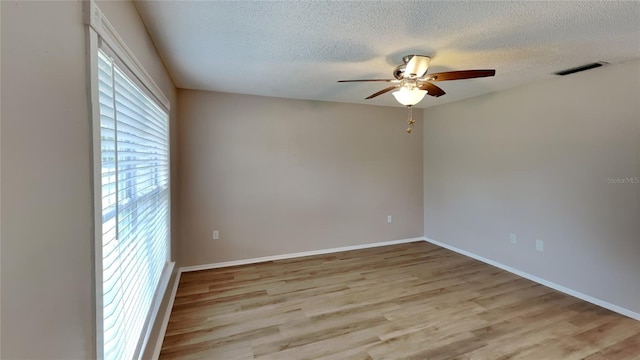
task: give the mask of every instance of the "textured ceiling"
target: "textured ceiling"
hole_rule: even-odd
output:
[[[389,93],[370,100],[365,97],[387,86],[383,83],[335,83],[340,79],[392,78],[392,71],[405,54],[424,54],[432,57],[429,73],[452,70],[496,68],[496,77],[443,82],[437,84],[448,93],[438,99],[427,96],[417,107],[427,107],[504,89],[555,76],[552,72],[597,61],[620,63],[640,58],[640,2],[589,2],[585,1],[543,2],[522,1],[512,2],[418,2],[404,1],[356,2],[300,1],[296,2],[142,1],[137,1],[136,5],[177,86],[183,88],[280,97],[400,106]]]

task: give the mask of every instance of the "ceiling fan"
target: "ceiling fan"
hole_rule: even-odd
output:
[[[437,97],[447,94],[443,90],[431,82],[456,80],[495,76],[495,69],[450,71],[446,72],[427,74],[427,72],[431,58],[424,55],[407,55],[402,58],[403,63],[395,68],[393,72],[394,79],[373,79],[351,80],[340,80],[337,82],[386,82],[394,84],[365,98],[370,99],[394,90],[393,95],[399,103],[408,107],[410,112],[407,132],[411,133],[411,128],[415,122],[412,118],[411,113],[412,106],[420,102],[426,94]]]

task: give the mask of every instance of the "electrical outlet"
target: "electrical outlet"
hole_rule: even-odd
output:
[[[544,241],[537,239],[536,238],[535,246],[537,251],[543,252],[544,250]]]
[[[391,215],[390,214],[387,218],[387,223],[390,224],[392,223],[392,219],[393,220]]]
[[[517,238],[516,234],[511,233],[510,235],[509,233],[509,239],[511,244],[516,244],[517,242]]]
[[[219,238],[219,232],[218,230],[214,230],[212,236],[213,240],[218,240]]]

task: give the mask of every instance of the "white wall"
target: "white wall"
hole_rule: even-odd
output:
[[[87,104],[82,6],[80,2],[2,2],[2,110],[2,288],[2,358],[89,358],[93,349],[91,221],[90,156],[89,128]]]
[[[609,178],[640,178],[640,62],[610,66],[484,96],[426,109],[424,115],[424,172],[425,236],[506,265],[640,314],[640,184],[629,182],[620,184],[608,183]],[[536,238],[545,241],[545,252],[537,252],[534,245]],[[517,234],[518,244],[512,245],[508,241],[509,233]]]
[[[405,132],[407,110],[400,107],[386,107],[285,99],[198,91],[180,90],[178,95],[180,126],[179,154],[180,190],[179,260],[182,266],[204,264],[416,237],[422,236],[422,144],[421,121],[417,122],[415,131],[410,136]],[[212,230],[220,230],[220,240],[212,240]],[[393,215],[393,224],[387,224],[387,215]],[[422,118],[422,111],[414,111],[417,119]]]
[[[78,1],[49,2],[1,1],[2,48],[2,94],[1,174],[2,300],[2,349],[0,359],[87,359],[95,356],[95,337],[92,235],[90,120],[88,106],[85,42],[85,30],[82,20],[82,3]],[[175,101],[175,89],[161,63],[131,2],[99,3],[106,15],[148,71],[170,99]]]

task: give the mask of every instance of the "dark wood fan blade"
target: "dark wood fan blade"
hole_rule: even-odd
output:
[[[365,98],[366,99],[370,99],[378,96],[388,92],[392,90],[397,88],[399,86],[392,86],[387,88],[386,88],[371,95]]]
[[[364,79],[362,80],[340,80],[336,82],[389,82],[396,81],[396,79]]]
[[[431,96],[437,97],[447,94],[444,90],[437,86],[433,84],[428,82],[423,82],[425,83],[420,84],[419,88],[422,90],[427,90],[427,94]]]
[[[474,78],[494,76],[496,71],[493,69],[487,69],[485,70],[468,70],[445,72],[429,74],[424,78],[430,81],[441,81],[456,80]]]

